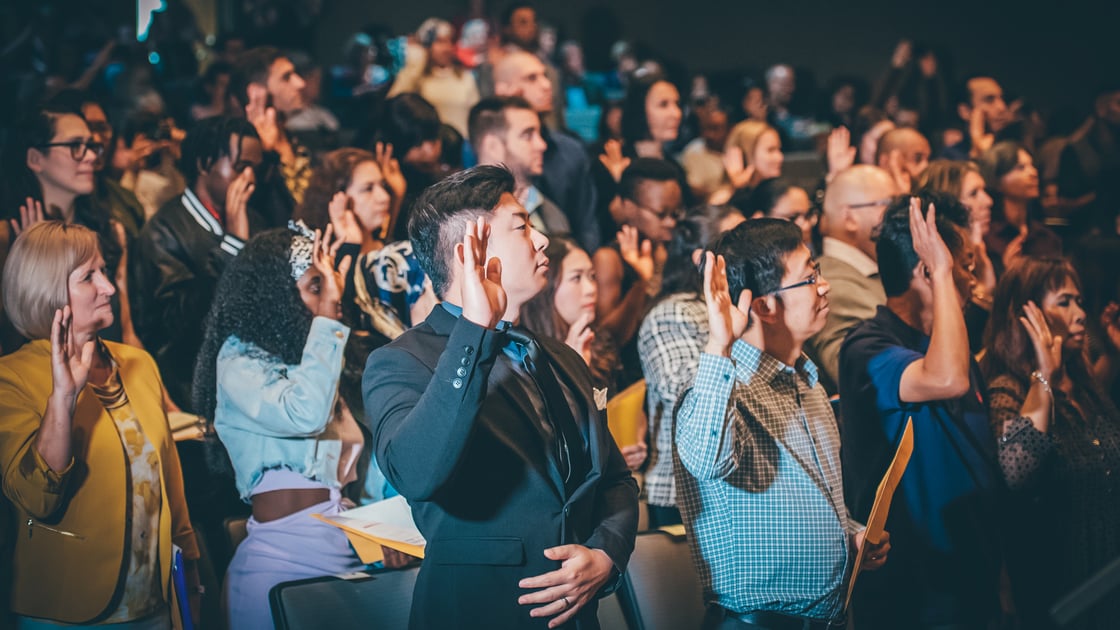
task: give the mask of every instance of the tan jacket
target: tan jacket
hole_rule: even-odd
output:
[[[115,424],[88,385],[78,395],[73,420],[73,460],[64,471],[51,471],[34,446],[52,386],[49,340],[35,340],[0,360],[0,472],[4,494],[11,501],[16,520],[12,573],[12,610],[17,614],[70,623],[93,623],[114,611],[114,593],[126,567],[126,508],[132,498],[126,495],[126,459]],[[199,555],[186,505],[179,459],[162,406],[162,384],[153,360],[144,350],[106,341],[109,352],[116,360],[128,399],[148,440],[155,446],[161,467],[160,562],[165,597],[169,580],[173,542],[183,548],[185,558],[194,559]]]

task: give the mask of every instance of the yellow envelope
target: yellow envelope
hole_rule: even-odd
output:
[[[642,380],[628,387],[606,402],[608,428],[620,448],[637,444],[645,431],[647,420],[644,408],[646,393],[646,382]]]
[[[873,505],[866,524],[865,543],[857,554],[845,602],[845,610],[850,602],[856,580],[860,572],[863,558],[863,550],[867,548],[867,543],[877,544],[881,542],[892,499],[899,483],[907,467],[913,450],[912,416],[907,422],[892,461],[878,487]]]

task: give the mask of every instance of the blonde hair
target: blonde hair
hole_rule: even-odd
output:
[[[930,162],[926,169],[914,184],[914,190],[942,193],[958,199],[962,196],[965,175],[969,172],[981,174],[978,166],[971,162],[963,161],[935,160]]]
[[[735,125],[729,133],[726,143],[727,148],[736,147],[742,150],[744,158],[744,165],[750,165],[753,161],[753,153],[761,137],[768,131],[777,132],[773,127],[766,123],[758,120],[746,120]]]
[[[82,225],[66,224],[59,221],[44,221],[30,227],[15,240],[6,261],[2,278],[2,295],[3,305],[9,319],[20,334],[30,339],[49,339],[55,311],[69,303],[68,284],[70,273],[99,253],[99,240],[94,232]]]

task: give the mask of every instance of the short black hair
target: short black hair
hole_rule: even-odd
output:
[[[621,198],[636,201],[639,190],[642,184],[647,181],[654,181],[661,182],[674,181],[680,183],[680,173],[674,165],[666,160],[654,158],[635,158],[623,172],[618,185],[618,194]],[[682,195],[684,191],[682,187]]]
[[[729,292],[735,302],[743,290],[750,290],[755,298],[768,295],[778,290],[786,271],[785,257],[803,245],[801,229],[790,221],[772,218],[747,219],[748,220],[721,235],[712,246],[713,253],[724,256],[725,261]]]
[[[966,76],[958,82],[954,90],[954,98],[956,106],[963,105],[972,108],[972,92],[969,84],[974,80],[986,78],[998,82],[991,73],[975,73]]]
[[[515,183],[513,174],[503,166],[483,165],[464,170],[447,177],[424,190],[411,208],[408,233],[416,257],[432,282],[434,293],[443,300],[451,280],[452,259],[456,245],[462,238],[464,231],[463,222],[482,215],[492,213],[505,193],[513,193]]]
[[[231,74],[229,92],[239,101],[239,105],[243,108],[249,104],[248,87],[250,83],[266,84],[272,65],[279,59],[286,56],[277,48],[268,46],[260,46],[245,51],[235,60]]]
[[[197,181],[200,171],[209,169],[223,157],[228,156],[235,160],[237,156],[230,155],[230,137],[235,136],[242,138],[259,138],[256,128],[244,118],[225,116],[215,116],[198,121],[187,135],[182,144],[179,168],[189,186],[193,186]]]
[[[476,153],[483,138],[491,134],[504,134],[508,128],[508,121],[505,114],[506,109],[523,109],[536,112],[532,106],[521,96],[495,96],[481,99],[470,111],[468,123],[469,140]]]
[[[734,193],[728,203],[735,207],[747,217],[760,213],[764,216],[769,216],[782,197],[793,188],[798,187],[792,180],[783,178],[774,178],[762,181],[757,187],[740,189]]]
[[[684,218],[677,222],[667,247],[668,253],[663,272],[659,300],[676,293],[702,294],[702,278],[692,258],[693,252],[698,249],[704,249],[720,235],[719,226],[730,215],[741,212],[731,205],[702,205],[689,210]]]
[[[512,23],[513,14],[520,9],[532,9],[536,14],[536,7],[531,3],[523,1],[516,1],[509,4],[504,8],[499,17],[499,27],[509,27]]]
[[[403,158],[412,149],[428,141],[436,140],[440,135],[441,121],[434,107],[419,95],[412,93],[404,93],[391,98],[386,101],[376,136],[376,141],[392,144],[394,155]]]
[[[876,235],[876,250],[880,278],[887,296],[894,297],[902,295],[909,289],[912,275],[920,260],[914,249],[910,226],[910,195],[901,195],[894,198],[885,213]],[[952,253],[957,254],[964,243],[956,228],[968,228],[968,211],[955,197],[924,191],[912,196],[918,196],[923,217],[932,203],[936,209],[938,232]]]

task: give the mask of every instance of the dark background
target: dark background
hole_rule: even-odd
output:
[[[820,85],[839,74],[854,74],[874,82],[886,69],[896,42],[903,37],[938,48],[954,75],[975,72],[991,73],[1013,94],[1019,94],[1047,110],[1068,106],[1086,110],[1100,73],[1120,71],[1120,2],[971,0],[910,1],[862,0],[853,2],[814,0],[762,2],[754,0],[686,0],[672,1],[628,0],[562,0],[536,3],[540,18],[561,28],[561,37],[581,39],[586,31],[583,18],[590,7],[608,7],[619,19],[623,39],[643,43],[692,72],[741,69],[757,72],[778,61],[813,70]],[[431,0],[399,3],[363,0],[326,0],[315,33],[314,52],[326,63],[341,58],[343,44],[354,27],[373,22],[385,23],[398,33],[411,32],[428,16],[451,18],[467,14],[466,0]],[[489,2],[486,9],[495,16],[507,3]]]

